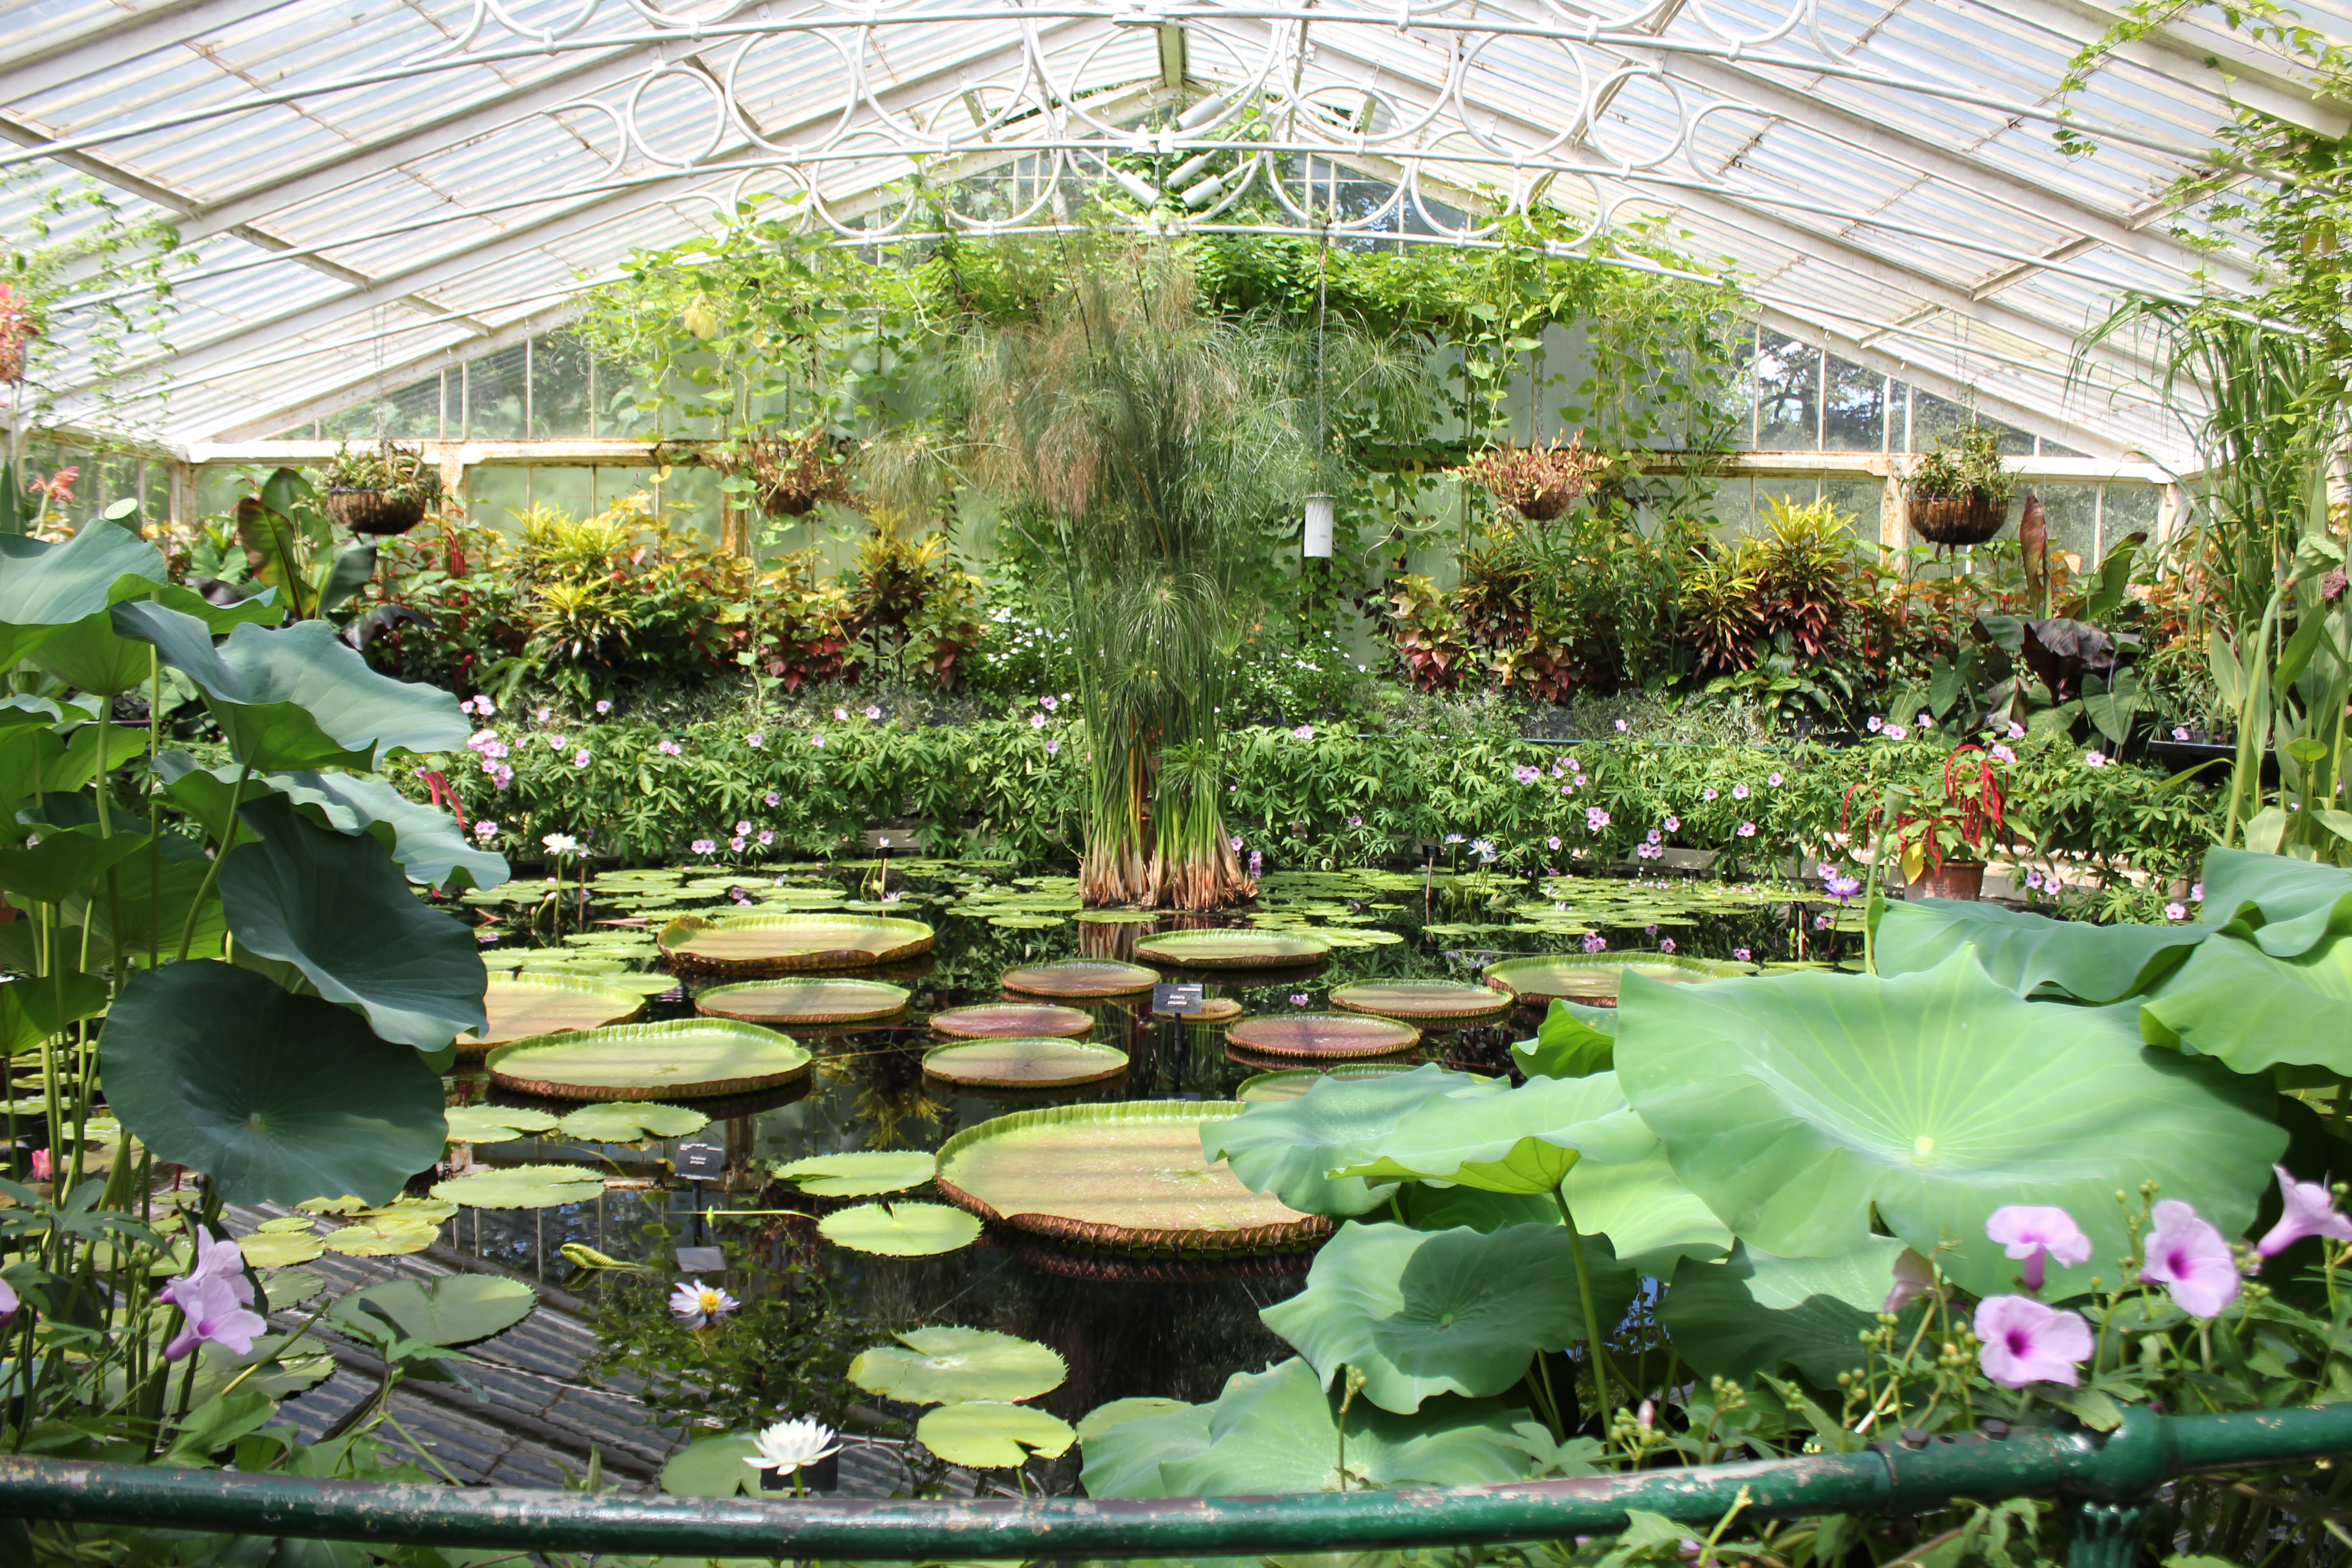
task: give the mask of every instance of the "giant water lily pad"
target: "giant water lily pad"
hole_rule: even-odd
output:
[[[590,1104],[567,1113],[557,1125],[566,1137],[593,1142],[632,1142],[649,1138],[672,1138],[690,1135],[707,1126],[710,1119],[701,1111],[684,1107],[637,1101],[603,1101]]]
[[[633,1019],[644,1011],[645,998],[635,991],[589,977],[550,974],[527,974],[493,977],[483,998],[489,1019],[486,1030],[461,1035],[457,1041],[460,1056],[482,1053],[515,1040],[607,1026]]]
[[[1215,1102],[1133,1101],[1063,1107],[1018,1112],[960,1131],[940,1150],[939,1189],[950,1201],[1012,1227],[1084,1245],[1160,1251],[1256,1250],[1301,1245],[1321,1237],[1328,1224],[1248,1188],[1223,1164],[1213,1164],[1202,1152],[1202,1127],[1239,1115],[1240,1105]]]
[[[1437,1023],[1456,1023],[1497,1017],[1508,1012],[1513,1005],[1512,996],[1478,985],[1444,980],[1362,982],[1337,987],[1328,995],[1333,1007],[1387,1017]]]
[[[894,1017],[907,1008],[911,994],[903,987],[875,980],[845,977],[794,977],[712,986],[695,995],[696,1010],[706,1015],[776,1027],[859,1023]]]
[[[780,1179],[795,1183],[804,1193],[819,1196],[868,1196],[905,1190],[930,1181],[937,1166],[933,1155],[922,1151],[854,1151],[803,1158],[773,1166],[773,1173]]]
[[[982,1227],[981,1220],[961,1209],[935,1204],[902,1203],[894,1205],[863,1205],[829,1214],[819,1222],[818,1230],[826,1240],[856,1251],[895,1257],[929,1256],[959,1250],[979,1237]]]
[[[709,918],[692,913],[673,921],[659,933],[658,945],[680,973],[732,977],[752,977],[837,967],[864,967],[901,961],[929,952],[935,939],[932,929],[922,922],[889,917],[849,914],[753,912]]]
[[[1295,968],[1328,959],[1329,946],[1314,936],[1265,931],[1230,929],[1168,931],[1139,939],[1134,950],[1137,958],[1172,966],[1203,968]]]
[[[1571,1239],[1563,1226],[1520,1224],[1486,1232],[1465,1228],[1434,1231],[1350,1221],[1318,1253],[1305,1291],[1261,1312],[1265,1324],[1297,1348],[1328,1388],[1344,1364],[1365,1374],[1364,1396],[1385,1410],[1409,1414],[1440,1393],[1488,1396],[1506,1393],[1526,1376],[1535,1351],[1558,1352],[1587,1338]],[[1613,1262],[1605,1239],[1589,1236],[1582,1244],[1598,1310],[1609,1328],[1621,1321],[1640,1283],[1634,1272]]]
[[[1384,1204],[1396,1184],[1331,1176],[1331,1172],[1373,1159],[1385,1140],[1418,1108],[1448,1096],[1489,1097],[1503,1091],[1507,1084],[1428,1064],[1406,1073],[1375,1079],[1328,1077],[1294,1101],[1250,1106],[1241,1117],[1203,1122],[1201,1140],[1207,1157],[1225,1159],[1236,1177],[1250,1188],[1272,1194],[1293,1209],[1335,1216],[1362,1214]]]
[[[1415,1107],[1378,1144],[1376,1157],[1334,1173],[1374,1181],[1435,1180],[1501,1193],[1539,1194],[1553,1191],[1582,1159],[1625,1164],[1654,1151],[1656,1138],[1632,1110],[1612,1072],[1575,1079],[1532,1078],[1522,1087],[1475,1100],[1450,1096]]]
[[[2056,994],[2092,1004],[2107,1004],[2148,989],[2209,936],[2213,929],[2203,925],[2105,925],[2078,921],[2061,921],[1983,901],[1928,900],[1885,904],[1874,934],[1877,973],[1884,977],[1932,969],[1963,948],[1970,949],[1990,977],[2022,995]]]
[[[557,1099],[632,1100],[707,1098],[748,1093],[793,1082],[806,1075],[813,1058],[803,1047],[772,1031],[731,1020],[701,1018],[624,1026],[517,1042],[493,1049],[486,1062],[493,1080],[511,1089]]]
[[[1127,1053],[1108,1046],[1065,1038],[970,1040],[931,1047],[923,1057],[924,1072],[946,1081],[971,1088],[1034,1090],[1072,1087],[1103,1081],[1125,1072],[1130,1063]]]
[[[1000,981],[1006,991],[1024,994],[1068,999],[1097,999],[1150,992],[1160,978],[1155,971],[1136,964],[1109,961],[1066,961],[1021,966],[1005,971]]]
[[[939,1406],[925,1415],[917,1425],[916,1437],[926,1448],[950,1464],[977,1468],[1011,1468],[1024,1464],[1032,1453],[1052,1459],[1067,1450],[1076,1439],[1074,1428],[1048,1413],[1024,1405],[999,1402],[968,1401]]]
[[[1094,1023],[1092,1016],[1077,1008],[1040,1004],[1009,1003],[961,1007],[935,1014],[927,1022],[932,1032],[950,1039],[1037,1038],[1049,1037],[1079,1037],[1091,1032]]]
[[[1016,1336],[982,1329],[949,1326],[920,1329],[895,1335],[899,1344],[869,1348],[854,1359],[847,1371],[849,1380],[866,1393],[908,1404],[931,1405],[967,1400],[1015,1401],[1032,1399],[1062,1385],[1068,1370],[1061,1355],[1050,1348]]]
[[[1543,1006],[1556,1000],[1570,1000],[1595,1005],[1613,1005],[1625,973],[1638,973],[1670,984],[1703,983],[1751,971],[1751,966],[1684,957],[1667,953],[1642,952],[1560,955],[1509,959],[1488,964],[1481,973],[1486,985],[1522,1001]]]
[[[1244,1019],[1231,1026],[1225,1033],[1229,1044],[1259,1055],[1307,1059],[1345,1060],[1349,1058],[1396,1055],[1420,1043],[1420,1029],[1392,1019],[1359,1014],[1298,1013]]]
[[[1290,1068],[1259,1074],[1244,1080],[1236,1088],[1234,1099],[1246,1105],[1283,1103],[1300,1099],[1325,1079],[1373,1079],[1392,1077],[1412,1069],[1408,1065],[1391,1063],[1342,1063],[1325,1068]]]
[[[595,1200],[604,1190],[604,1178],[598,1172],[579,1165],[544,1164],[481,1170],[438,1183],[431,1189],[434,1196],[467,1207],[493,1209],[551,1207]]]
[[[1616,1073],[1633,1108],[1664,1142],[1676,1174],[1733,1230],[1753,1246],[1785,1257],[1839,1257],[1864,1245],[1876,1218],[1916,1250],[1933,1256],[1965,1289],[1986,1295],[2009,1289],[2016,1268],[1983,1232],[1991,1211],[2009,1203],[2064,1207],[2093,1241],[2087,1265],[2051,1270],[2051,1296],[2073,1295],[2129,1249],[2115,1194],[2152,1181],[2234,1237],[2245,1229],[2288,1136],[2269,1116],[2273,1092],[2218,1065],[2145,1047],[2129,1011],[2026,1001],[1996,982],[1964,951],[1932,970],[1892,978],[1801,973],[1678,987],[1630,979],[1622,1002]]]
[[[2150,1042],[2218,1058],[2242,1074],[2279,1066],[2315,1069],[2331,1079],[2352,1078],[2352,936],[2333,936],[2290,958],[2273,957],[2242,926],[2210,937],[2194,949],[2185,964],[2163,980],[2140,1008],[2142,1036]]]

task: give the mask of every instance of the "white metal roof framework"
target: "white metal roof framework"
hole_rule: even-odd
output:
[[[1580,247],[1607,258],[1632,219],[1654,219],[1680,250],[1746,286],[1769,326],[2105,458],[2193,459],[2123,343],[2069,378],[2074,338],[2124,286],[2175,295],[2246,285],[2252,259],[2230,234],[2186,246],[2163,195],[2242,102],[2336,136],[2352,113],[2310,90],[2289,62],[2190,15],[2111,56],[2071,107],[2099,154],[2069,161],[2053,143],[2066,61],[2116,18],[2088,0],[0,0],[0,163],[47,179],[91,178],[173,221],[192,247],[168,356],[129,365],[127,416],[176,446],[264,434],[343,395],[359,403],[436,363],[541,331],[628,252],[706,230],[747,189],[778,191],[844,237],[909,232],[908,175],[988,193],[949,219],[968,233],[1055,227],[1075,182],[1147,228],[1265,227],[1244,207],[1276,204],[1279,231],[1491,245],[1496,216],[1541,198],[1588,225]],[[1301,175],[1322,161],[1396,184],[1379,212],[1334,216]],[[1202,174],[1248,124],[1253,160],[1222,183]],[[2300,7],[2323,33],[2352,38],[2348,0]],[[92,389],[66,385],[56,399],[60,419],[92,416]]]

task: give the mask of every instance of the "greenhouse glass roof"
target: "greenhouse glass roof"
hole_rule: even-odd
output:
[[[360,395],[562,321],[569,298],[627,255],[707,229],[748,191],[771,191],[845,240],[910,232],[930,210],[908,200],[909,176],[948,191],[948,222],[974,234],[1069,224],[1075,199],[1145,229],[1269,228],[1403,243],[1491,243],[1497,216],[1540,199],[1588,226],[1576,248],[1652,267],[1621,244],[1633,224],[1748,289],[1768,327],[1928,386],[1970,389],[1989,414],[2033,417],[2092,456],[2189,463],[2187,441],[2121,341],[2070,375],[2076,337],[2125,286],[2173,296],[2247,283],[2252,258],[2165,196],[2241,103],[2337,136],[2352,110],[2310,91],[2291,62],[2191,13],[2108,56],[2064,106],[2097,153],[2069,159],[2054,142],[2067,62],[2118,18],[2088,0],[1454,0],[1209,4],[1190,0],[673,0],[675,10],[635,0],[0,0],[0,228],[23,225],[43,183],[96,179],[131,211],[163,214],[193,247],[169,340],[103,407],[86,385],[58,391],[59,420],[128,420],[177,445],[266,435],[341,390]],[[2352,39],[2352,4],[2299,5],[2322,33]],[[1238,142],[1250,156],[1222,181],[1202,173]],[[79,280],[87,302],[120,283],[96,274]],[[1334,202],[1340,181],[1389,198]]]

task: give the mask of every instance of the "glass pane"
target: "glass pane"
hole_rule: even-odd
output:
[[[171,470],[167,463],[151,462],[147,467],[143,501],[145,516],[151,522],[169,520],[171,510]]]
[[[525,346],[519,345],[470,363],[467,367],[467,435],[473,437],[516,438],[525,434]]]
[[[2106,487],[2101,538],[2102,551],[2111,550],[2132,532],[2143,532],[2154,541],[2161,497],[2156,486],[2112,483]]]
[[[2095,484],[2042,483],[2032,490],[2041,499],[2047,530],[2048,548],[2053,559],[2067,557],[2067,571],[2074,573],[2096,569],[2099,554],[2095,521],[2098,487]]]
[[[657,498],[674,526],[701,530],[715,545],[721,536],[719,476],[710,468],[697,465],[671,467],[668,479],[657,487]]]
[[[1820,447],[1820,378],[1822,353],[1811,347],[1769,332],[1763,333],[1754,367],[1758,410],[1757,450],[1817,450]]]
[[[469,517],[476,524],[511,531],[517,527],[515,514],[529,508],[529,470],[521,467],[486,466],[468,468],[467,477]]]
[[[559,467],[541,466],[530,470],[530,495],[535,507],[557,509],[574,520],[593,515],[591,469],[584,467]]]
[[[2043,436],[2040,445],[2040,455],[2045,457],[2077,458],[2089,457],[2087,453],[2075,450]]]
[[[1855,540],[1875,544],[1879,540],[1885,489],[1884,481],[1874,479],[1827,480],[1822,488],[1825,496],[1849,521],[1849,526]]]
[[[1897,453],[1919,450],[1911,432],[1913,415],[1912,387],[1896,380],[1890,384],[1888,414],[1888,450]]]
[[[539,337],[531,344],[531,435],[535,437],[590,436],[593,432],[588,353],[579,340],[568,332]]]
[[[1748,531],[1759,535],[1769,531],[1770,517],[1770,503],[1775,500],[1792,506],[1810,505],[1821,497],[1822,489],[1820,480],[1811,478],[1759,478],[1754,481],[1754,505]]]
[[[238,500],[249,491],[239,469],[234,466],[217,465],[202,468],[199,472],[197,481],[197,510],[202,518],[215,518],[229,513]]]
[[[2037,439],[2031,433],[1995,420],[1987,420],[1999,433],[1998,451],[2006,456],[2032,456],[2037,448]]]
[[[1731,363],[1727,368],[1724,394],[1726,413],[1733,424],[1727,442],[1732,449],[1748,449],[1754,447],[1756,400],[1754,375],[1756,365],[1755,332],[1752,329],[1740,334],[1734,342]]]
[[[642,510],[653,505],[654,479],[652,469],[605,466],[584,470],[591,476],[593,511],[601,515],[625,503],[631,503],[633,510]]]
[[[384,426],[386,435],[405,439],[437,439],[443,437],[443,385],[440,373],[395,390],[387,400]]]
[[[1970,422],[1970,411],[1955,403],[1915,387],[1912,391],[1911,433],[1912,451],[1923,453],[1934,451],[1940,437],[1955,433]]]
[[[1748,531],[1751,521],[1753,481],[1746,478],[1733,478],[1723,482],[1716,495],[1717,537],[1727,540],[1734,539]]]
[[[1886,377],[1860,365],[1832,356],[1828,363],[1828,395],[1824,416],[1824,448],[1833,451],[1879,452],[1885,449]]]
[[[101,474],[101,488],[90,496],[93,514],[100,513],[114,502],[124,498],[137,499],[141,492],[141,460],[134,456],[110,454],[99,459]]]
[[[602,437],[631,437],[653,432],[656,413],[637,406],[643,395],[636,377],[628,368],[601,358],[594,365],[595,427],[591,434]]]

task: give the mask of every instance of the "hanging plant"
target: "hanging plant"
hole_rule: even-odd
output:
[[[329,514],[355,534],[396,535],[415,528],[443,494],[438,468],[426,465],[419,449],[402,447],[386,439],[373,449],[352,452],[347,446],[341,447],[325,473],[324,506]]]
[[[1523,447],[1511,444],[1490,447],[1469,464],[1448,471],[1455,477],[1476,480],[1500,503],[1513,508],[1531,521],[1555,520],[1592,486],[1594,476],[1608,464],[1605,455],[1581,447],[1580,433],[1566,441]]]
[[[1993,428],[1973,420],[1958,430],[1938,437],[1937,448],[1921,459],[1910,477],[1909,520],[1914,531],[1939,546],[1972,545],[1990,540],[2007,521],[2008,502],[2016,486],[2016,476],[2004,470]]]
[[[853,499],[841,457],[819,424],[795,436],[779,436],[767,430],[702,452],[699,460],[729,479],[747,481],[766,516],[803,516],[823,500],[847,502]]]
[[[41,335],[30,302],[6,283],[0,283],[0,383],[16,383],[23,376],[26,360],[26,341]]]

